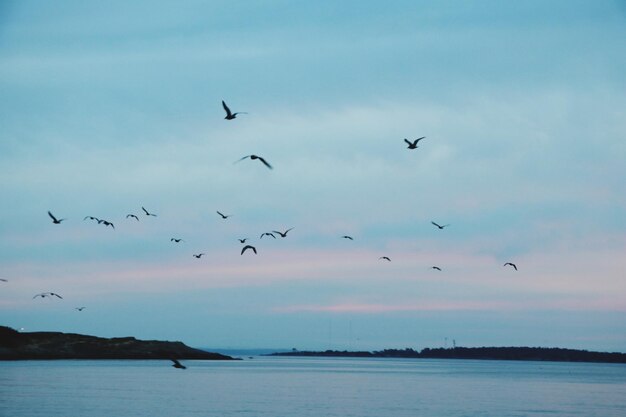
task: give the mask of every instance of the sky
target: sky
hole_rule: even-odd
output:
[[[0,279],[0,323],[24,331],[51,331],[183,341],[191,346],[221,348],[376,349],[457,346],[543,346],[626,352],[626,3],[622,1],[365,1],[321,2],[289,1],[41,1],[1,1],[0,7]],[[260,237],[263,233],[293,228],[285,238]],[[247,112],[225,121],[222,99],[235,112]],[[259,253],[244,252],[238,238],[247,238]],[[249,158],[233,163],[246,155],[262,155],[274,169]],[[87,215],[113,222],[115,229],[84,219]],[[41,292],[58,292],[64,299],[32,297]],[[403,141],[425,136],[414,150]],[[53,225],[46,212],[67,220]],[[439,230],[431,221],[450,226]],[[158,216],[145,216],[142,207]],[[223,220],[216,211],[232,216]]]

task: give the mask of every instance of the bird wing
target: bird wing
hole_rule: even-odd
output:
[[[151,214],[142,206],[142,210],[144,211],[146,215],[147,215]]]
[[[262,157],[258,157],[258,158],[264,165],[270,169],[273,169],[271,165],[263,158]]]
[[[414,144],[407,139],[405,137],[404,140],[408,145],[412,145]]]
[[[245,159],[250,157],[252,155],[248,155],[246,156],[245,156],[239,159],[232,164],[234,164],[239,162]]]
[[[63,297],[55,293],[50,293],[51,296],[55,296],[59,298],[59,299],[63,299]]]
[[[58,221],[56,217],[49,211],[48,210],[48,214],[55,222]]]
[[[416,144],[423,139],[425,139],[425,137],[421,137],[417,139],[413,142]]]
[[[222,99],[222,104],[225,111],[226,111],[227,117],[231,117],[232,115],[231,111],[224,101]]]
[[[431,221],[431,225],[432,224],[438,227],[442,227],[440,225],[433,221]]]

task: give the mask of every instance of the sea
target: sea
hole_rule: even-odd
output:
[[[0,417],[184,417],[188,416],[223,417],[477,417],[538,416],[626,417],[626,365],[620,364],[415,359],[311,358],[253,356],[237,361],[211,361],[191,360],[181,361],[188,369],[176,369],[166,360],[92,360],[0,361]]]

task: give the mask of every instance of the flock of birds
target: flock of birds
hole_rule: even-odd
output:
[[[257,155],[252,154],[244,156],[233,163],[235,164],[247,159],[261,162],[267,169],[273,169],[272,165],[264,158]],[[276,239],[276,234],[282,238],[286,238],[288,233],[295,228],[292,227],[283,231],[273,230],[269,232],[265,232],[260,235],[259,239],[263,239],[264,237]],[[244,245],[241,249],[240,256],[247,252],[258,253],[256,247],[250,244],[246,244],[249,238],[238,238],[239,242]],[[112,221],[98,218],[94,216],[85,216],[83,220],[93,221],[106,227],[116,228]],[[248,113],[244,112],[232,112],[226,103],[222,99],[222,104],[223,108],[226,113],[225,120],[232,120],[236,119],[237,115]],[[33,296],[33,299],[39,298],[60,299],[64,299],[61,295],[55,292],[42,292]],[[414,150],[419,148],[418,143],[426,138],[420,137],[411,141],[404,137],[404,141],[407,145],[407,149]],[[59,218],[50,211],[48,211],[48,215],[51,219],[53,224],[59,225],[68,219],[63,218]],[[451,225],[449,224],[440,224],[431,220],[431,224],[441,231]],[[172,366],[179,369],[187,369],[177,359],[171,359],[174,363]],[[157,217],[157,214],[151,212],[142,206],[143,214],[148,217]],[[126,219],[133,219],[140,222],[139,216],[132,213],[126,214]],[[233,216],[229,214],[224,214],[218,210],[216,212],[224,221]],[[517,271],[518,269],[517,265],[512,262],[506,262],[502,267],[510,267]],[[173,243],[181,243],[185,241],[181,238],[173,237],[169,240]],[[199,259],[206,254],[202,252],[191,254],[194,258]],[[391,262],[391,258],[387,256],[380,256],[379,260]],[[355,239],[349,235],[344,235],[339,237],[351,241]],[[429,268],[438,271],[443,271],[440,266],[435,265]],[[79,312],[84,310],[86,306],[74,307]],[[0,278],[0,282],[8,282],[8,279]]]

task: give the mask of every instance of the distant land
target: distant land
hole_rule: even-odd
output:
[[[132,337],[104,338],[77,334],[56,332],[39,332],[21,333],[11,328],[4,326],[0,326],[0,360],[60,359],[193,359],[216,360],[235,360],[232,357],[189,347],[181,342],[157,341],[152,340],[146,341],[138,340]]]
[[[595,352],[591,351],[559,348],[524,347],[480,347],[476,348],[456,347],[454,348],[428,348],[418,351],[409,348],[405,349],[387,349],[380,351],[338,351],[334,350],[318,351],[302,351],[294,350],[286,352],[276,352],[269,355],[272,356],[342,357],[379,358],[405,358],[450,359],[497,360],[530,361],[582,362],[622,363],[626,363],[626,354],[622,353]]]

